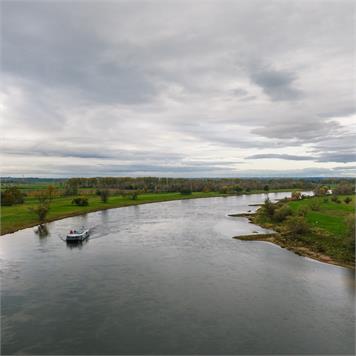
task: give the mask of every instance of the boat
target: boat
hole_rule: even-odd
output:
[[[82,241],[88,238],[89,236],[89,229],[82,228],[78,230],[72,230],[67,234],[66,239],[67,242],[73,242]]]

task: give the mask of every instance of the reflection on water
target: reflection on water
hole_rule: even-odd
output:
[[[84,239],[86,240],[78,241],[66,241],[66,244],[67,248],[72,249],[81,249],[88,243],[89,239]]]
[[[41,238],[44,238],[48,236],[49,235],[49,231],[46,225],[44,224],[37,226],[37,229],[35,229],[35,233]]]
[[[267,195],[260,194],[247,196],[176,201],[108,210],[57,221],[47,225],[49,235],[43,239],[30,228],[0,238],[2,322],[1,326],[2,350],[4,354],[261,354],[354,354],[354,274],[350,270],[303,258],[269,243],[237,241],[231,237],[240,234],[262,233],[264,229],[250,224],[246,218],[229,217],[228,214],[255,211]],[[90,238],[79,244],[66,244],[64,237],[69,230],[84,225],[91,230]],[[282,199],[286,193],[269,194],[271,199]]]

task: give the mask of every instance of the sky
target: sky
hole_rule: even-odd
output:
[[[157,1],[7,1],[1,0],[1,126],[0,159],[2,176],[48,177],[133,176],[222,177],[273,176],[356,176],[355,47],[355,32],[356,6],[353,1],[273,0]]]

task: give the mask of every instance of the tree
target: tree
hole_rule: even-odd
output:
[[[1,192],[1,206],[12,206],[15,202],[14,198],[11,192],[7,189],[7,190]]]
[[[47,215],[50,209],[50,206],[51,200],[49,196],[47,191],[43,192],[42,192],[37,196],[38,200],[38,203],[36,207],[32,207],[28,209],[37,215],[40,224],[41,224],[45,223]]]
[[[19,188],[15,187],[10,187],[1,192],[1,205],[4,206],[10,206],[14,204],[23,204],[24,202],[24,198],[25,194],[21,192]]]
[[[47,192],[48,196],[51,201],[57,196],[57,190],[53,185],[49,185],[47,188]]]
[[[69,196],[73,195],[77,195],[78,193],[78,182],[76,180],[70,179],[67,182],[66,180],[64,194],[65,195]]]
[[[275,206],[270,200],[271,199],[267,198],[264,203],[263,208],[264,211],[268,217],[273,218],[274,212],[276,207]]]
[[[269,191],[269,185],[265,185],[263,189],[265,190],[263,191]]]
[[[340,195],[349,195],[354,194],[355,190],[355,188],[353,184],[347,182],[343,182],[339,184],[338,184],[333,191],[333,194]]]
[[[109,194],[109,190],[105,189],[101,190],[100,191],[100,197],[102,202],[106,203],[108,200]]]
[[[323,185],[318,185],[314,190],[314,195],[319,196],[323,196],[327,194],[329,190],[329,188],[327,186]]]
[[[301,196],[301,192],[297,191],[293,191],[291,197],[292,200],[297,200],[301,199],[302,195]]]

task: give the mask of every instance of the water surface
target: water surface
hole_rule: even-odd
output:
[[[3,354],[264,354],[354,354],[354,276],[350,270],[301,257],[272,244],[263,242],[247,242],[231,239],[236,235],[264,231],[243,218],[230,217],[226,215],[257,209],[247,205],[263,202],[265,194],[246,196],[175,201],[108,210],[57,221],[48,225],[50,235],[42,238],[31,228],[0,237],[1,278],[1,341]],[[61,239],[69,229],[83,225],[92,227],[91,239],[81,245],[68,245]],[[287,193],[269,194],[272,199],[283,198]]]

